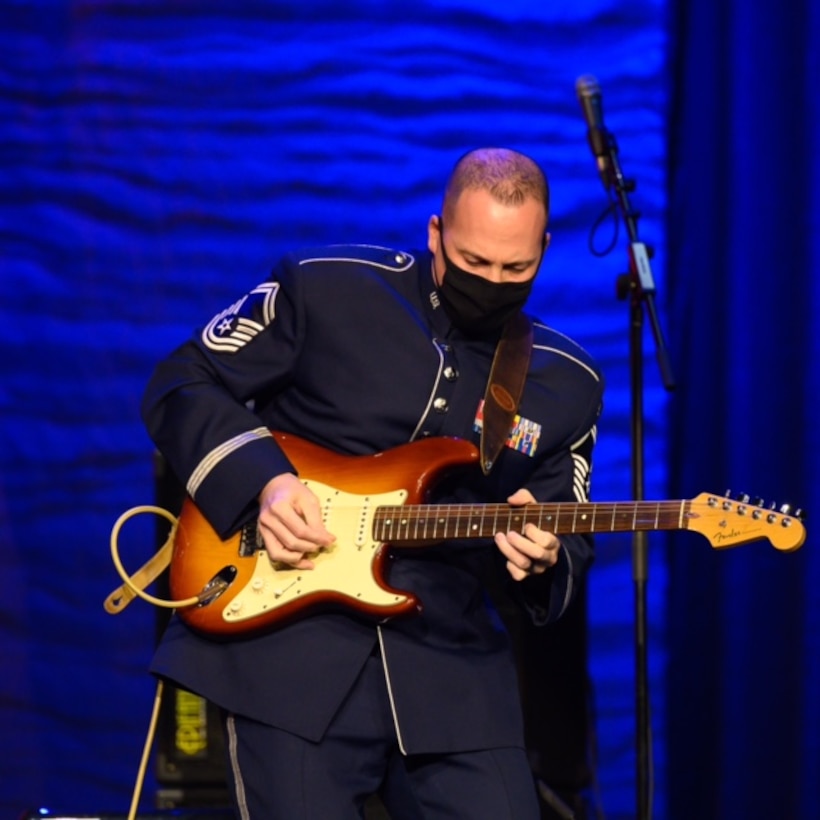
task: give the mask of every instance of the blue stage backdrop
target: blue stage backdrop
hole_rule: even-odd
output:
[[[425,220],[439,209],[441,185],[455,159],[470,146],[503,144],[530,153],[548,168],[553,194],[552,242],[531,305],[542,319],[580,340],[601,362],[609,384],[592,489],[597,500],[631,498],[629,421],[628,306],[616,298],[615,279],[628,268],[623,229],[610,256],[598,259],[588,249],[589,230],[607,204],[588,145],[574,83],[580,74],[594,73],[602,85],[608,126],[617,135],[623,169],[636,180],[641,236],[656,247],[653,271],[662,294],[665,263],[665,8],[662,0],[535,2],[528,0],[424,0],[411,4],[379,2],[155,2],[148,0],[8,1],[4,3],[0,28],[0,340],[2,344],[0,534],[2,555],[0,719],[0,813],[7,818],[37,805],[77,813],[126,810],[151,709],[154,685],[146,671],[155,638],[156,610],[140,601],[115,618],[102,611],[103,598],[119,583],[109,555],[110,528],[124,509],[154,501],[153,450],[137,416],[142,389],[156,360],[265,276],[277,255],[297,245],[353,241],[416,247],[426,242]],[[589,590],[589,661],[597,738],[595,767],[599,801],[609,820],[634,816],[634,708],[631,537],[602,536]],[[650,538],[649,625],[656,817],[662,817],[665,771],[663,698],[665,556]],[[666,400],[647,333],[644,394],[647,498],[666,497]],[[125,562],[135,569],[154,549],[153,521],[130,523],[120,543]],[[612,240],[612,221],[606,219],[595,240],[600,248]],[[705,473],[686,492],[714,489]],[[150,807],[153,785],[150,772],[143,803]],[[691,549],[709,549],[694,535]]]

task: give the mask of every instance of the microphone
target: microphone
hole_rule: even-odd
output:
[[[587,125],[587,135],[589,144],[596,161],[600,176],[605,189],[609,188],[612,181],[611,176],[611,163],[610,150],[613,146],[610,139],[610,134],[604,126],[600,87],[596,78],[591,75],[583,75],[576,80],[576,91]]]

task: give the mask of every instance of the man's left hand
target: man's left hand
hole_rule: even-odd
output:
[[[538,528],[529,522],[525,527],[523,533],[512,532],[496,533],[494,539],[498,548],[507,560],[507,569],[514,580],[519,581],[531,576],[542,574],[556,563],[561,543],[555,534]],[[516,507],[536,502],[528,489],[520,489],[506,500]]]

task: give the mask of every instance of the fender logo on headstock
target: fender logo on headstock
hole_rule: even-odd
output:
[[[733,529],[727,532],[716,531],[711,538],[716,545],[729,540],[733,541],[744,536],[741,531]],[[722,522],[720,526],[722,527],[726,526],[726,522]]]

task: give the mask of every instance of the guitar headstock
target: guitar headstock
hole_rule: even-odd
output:
[[[804,544],[806,534],[800,510],[793,511],[789,505],[784,505],[777,509],[775,503],[766,509],[760,499],[751,500],[745,494],[734,500],[729,494],[720,496],[702,493],[689,502],[686,512],[686,528],[700,533],[708,539],[713,548],[722,549],[736,546],[762,539],[767,539],[776,550],[787,552],[794,551]]]

